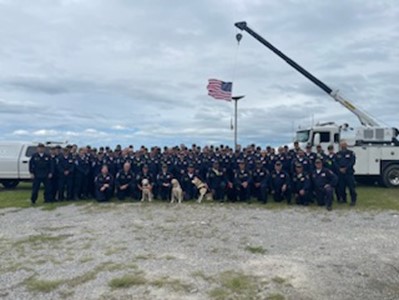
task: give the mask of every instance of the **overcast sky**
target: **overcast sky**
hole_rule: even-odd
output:
[[[0,139],[33,141],[64,140],[81,144],[103,145],[130,144],[137,146],[188,144],[233,144],[233,134],[230,127],[233,110],[233,103],[214,100],[207,95],[206,87],[208,78],[217,78],[227,81],[234,80],[234,94],[245,94],[246,98],[239,104],[239,142],[243,144],[275,145],[292,141],[294,127],[308,125],[314,116],[315,121],[347,122],[354,126],[359,123],[356,118],[246,33],[237,51],[235,22],[246,20],[251,27],[319,78],[389,126],[399,127],[399,6],[396,0],[325,0],[217,0],[188,1],[184,0],[0,0]]]

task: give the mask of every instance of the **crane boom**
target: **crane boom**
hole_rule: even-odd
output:
[[[368,127],[381,127],[381,125],[371,116],[365,112],[356,107],[349,101],[340,96],[338,92],[333,90],[327,85],[309,72],[274,46],[269,42],[249,27],[248,27],[246,22],[239,22],[234,25],[241,30],[245,31],[281,58],[292,67],[315,84],[335,100],[351,112],[356,115],[362,125]]]

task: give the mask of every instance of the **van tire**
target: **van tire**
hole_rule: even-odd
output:
[[[19,180],[2,180],[1,182],[5,189],[12,189],[16,187],[19,183]]]

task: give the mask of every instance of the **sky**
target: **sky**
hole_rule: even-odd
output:
[[[0,140],[43,141],[66,141],[83,145],[99,145],[169,146],[194,143],[198,145],[221,144],[233,145],[233,132],[230,127],[234,114],[233,103],[215,100],[207,95],[206,85],[209,77],[233,82],[233,94],[247,96],[238,103],[238,138],[240,144],[277,145],[292,142],[296,128],[303,128],[316,121],[333,121],[358,126],[359,122],[353,115],[245,32],[239,46],[235,37],[239,30],[234,27],[236,21],[247,21],[249,26],[285,53],[334,89],[339,89],[343,96],[373,115],[385,126],[399,127],[399,7],[396,0],[349,0],[345,1],[325,0],[220,0],[216,1],[156,0],[0,0]]]

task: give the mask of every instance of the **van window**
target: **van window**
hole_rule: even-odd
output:
[[[339,134],[337,133],[335,134],[334,135],[334,143],[339,143],[340,139]]]
[[[29,146],[26,151],[26,157],[30,157],[35,153],[37,152],[37,146]],[[45,148],[45,153],[49,154],[48,153],[50,152],[50,148],[48,147]]]
[[[31,157],[35,152],[36,154],[36,151],[37,147],[35,146],[29,146],[27,149],[26,153],[26,157]]]
[[[329,143],[331,141],[330,138],[330,132],[320,132],[320,142],[323,143]]]

